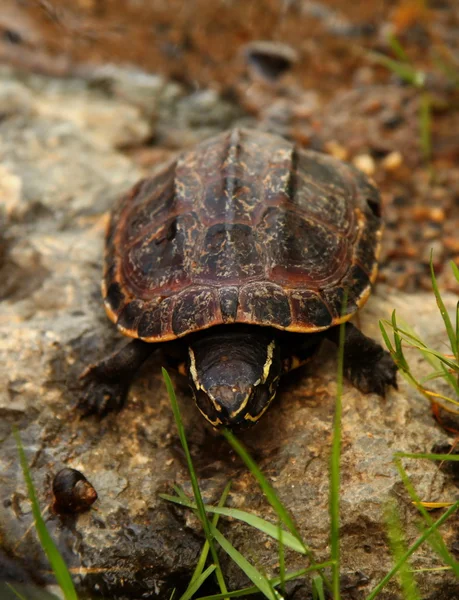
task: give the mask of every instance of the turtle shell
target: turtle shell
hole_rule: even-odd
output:
[[[294,332],[311,332],[323,330],[348,319],[366,300],[376,276],[382,224],[378,191],[360,171],[327,155],[298,148],[280,137],[256,131],[234,129],[199,144],[159,170],[150,178],[141,181],[115,206],[107,232],[104,276],[102,288],[107,313],[124,334],[151,342],[170,340],[206,328],[222,324],[245,323],[272,327]],[[341,311],[346,292],[347,296],[345,315]]]

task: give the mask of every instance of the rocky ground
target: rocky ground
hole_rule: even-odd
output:
[[[130,61],[149,71],[106,63],[107,56],[125,62],[115,25],[101,37],[97,12],[107,3],[77,3],[82,17],[71,29],[64,11],[50,17],[50,2],[31,5],[18,13],[19,4],[8,0],[0,11],[0,56],[6,64],[0,71],[0,572],[2,579],[49,584],[53,580],[33,528],[31,510],[11,433],[14,424],[19,428],[42,508],[50,505],[53,475],[65,465],[80,469],[95,486],[100,497],[92,510],[75,518],[45,513],[49,528],[74,575],[77,588],[112,599],[169,598],[172,588],[182,589],[192,573],[203,542],[200,526],[188,511],[176,508],[157,498],[160,492],[170,492],[175,481],[191,491],[184,460],[160,372],[162,358],[157,354],[142,370],[121,415],[111,415],[101,422],[81,419],[76,408],[78,375],[87,364],[124,343],[105,317],[99,289],[106,218],[115,198],[179,149],[233,125],[262,127],[355,163],[372,175],[382,188],[387,224],[379,285],[358,319],[366,334],[379,338],[378,318],[387,318],[394,307],[435,347],[442,348],[446,339],[433,297],[428,291],[428,262],[431,248],[448,308],[453,312],[458,292],[446,266],[448,259],[458,260],[459,174],[455,165],[459,156],[456,90],[447,77],[432,81],[430,90],[438,101],[433,116],[432,160],[427,166],[418,140],[420,91],[395,79],[369,63],[355,49],[377,41],[384,50],[381,13],[363,11],[358,23],[377,23],[378,34],[351,33],[357,17],[329,4],[330,11],[310,16],[316,3],[303,3],[305,24],[319,22],[317,36],[301,42],[291,39],[299,58],[285,78],[272,83],[252,71],[239,52],[254,38],[268,35],[277,13],[266,11],[265,21],[253,13],[249,22],[261,25],[238,37],[244,13],[236,10],[229,27],[213,11],[206,18],[220,19],[222,40],[237,42],[233,61],[224,56],[228,69],[218,69],[216,46],[209,36],[205,45],[203,29],[190,27],[188,47],[182,33],[205,9],[196,2],[196,17],[179,11],[174,27],[167,27],[170,12],[164,14],[164,35],[170,45],[155,43],[150,58],[140,54],[141,27],[135,19],[123,21],[135,40]],[[401,380],[399,392],[391,391],[385,400],[362,395],[347,383],[343,397],[342,516],[343,599],[361,599],[392,566],[387,549],[383,511],[388,498],[395,498],[408,538],[412,542],[418,534],[416,513],[392,463],[394,451],[427,452],[453,440],[433,420],[429,405]],[[336,385],[336,352],[327,345],[309,366],[285,379],[280,395],[258,426],[241,437],[293,515],[319,561],[328,559],[328,466]],[[228,504],[276,520],[247,471],[223,440],[206,425],[177,374],[175,381],[186,430],[206,501],[216,502],[229,478],[234,481]],[[457,481],[428,461],[407,461],[405,465],[421,499],[440,502],[457,499]],[[278,556],[276,546],[237,522],[221,521],[223,531],[236,547],[269,574],[276,574]],[[457,15],[453,6],[436,7],[430,28],[421,22],[417,30],[421,42],[410,41],[416,61],[424,59],[419,28],[454,49]],[[423,600],[453,600],[459,596],[459,588],[451,574],[437,571],[418,574]],[[221,556],[229,588],[238,588],[248,583],[241,572]],[[415,569],[439,566],[428,545],[420,548],[412,561]],[[458,553],[457,521],[451,520],[441,530],[451,553]],[[290,598],[310,598],[309,583],[290,590]],[[280,38],[285,40],[295,23],[287,10]],[[387,600],[401,597],[394,583],[380,597]],[[290,569],[305,565],[293,553],[287,555]],[[69,35],[86,24],[85,37]],[[219,3],[223,16],[231,3]],[[61,26],[61,37],[48,33]],[[425,369],[412,352],[420,373]],[[303,67],[313,57],[310,70]]]

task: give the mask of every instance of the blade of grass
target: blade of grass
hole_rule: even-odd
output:
[[[397,37],[391,32],[387,37],[388,42],[393,52],[399,60],[407,63],[411,62],[408,56]]]
[[[342,406],[344,351],[346,323],[340,324],[339,339],[337,385],[333,430],[332,449],[330,463],[330,485],[329,500],[330,522],[331,554],[331,558],[334,562],[332,570],[332,582],[333,600],[340,600],[340,546],[339,533],[340,511],[340,471]],[[342,311],[344,315],[347,303],[347,294],[345,294]]]
[[[322,580],[317,576],[315,576],[312,581],[313,600],[325,600],[325,595]]]
[[[450,567],[444,566],[440,567],[424,568],[414,569],[413,572],[416,573],[429,572],[446,571],[451,570]]]
[[[418,349],[423,354],[424,358],[430,362],[434,368],[439,369],[442,363],[446,364],[449,368],[458,371],[458,364],[443,354],[432,350],[421,340],[409,326],[407,323],[403,322],[405,327],[401,328],[397,323],[396,328],[397,333],[402,335],[404,340],[412,347]],[[380,321],[393,329],[393,323],[386,320]],[[388,345],[389,350],[395,352],[393,348],[387,343],[385,338],[386,345]],[[385,332],[384,328],[381,329]]]
[[[400,340],[406,341],[410,346],[419,350],[427,361],[436,369],[438,369],[444,364],[445,364],[454,371],[458,369],[458,365],[443,354],[429,348],[420,338],[416,336],[414,331],[405,323],[403,328],[399,327],[395,317],[395,310],[391,322],[384,320],[383,322],[392,328],[395,336],[395,332],[405,337],[398,336],[399,341]],[[396,356],[400,354],[405,368],[409,370],[408,362],[404,358],[401,342],[397,349]]]
[[[417,507],[424,519],[425,523],[429,526],[433,525],[433,520],[423,505],[403,466],[400,458],[395,457],[394,461],[403,483],[413,502]],[[429,542],[436,553],[442,558],[443,562],[450,566],[454,571],[457,577],[459,578],[459,564],[450,554],[442,537],[437,530],[429,537]]]
[[[35,522],[35,526],[41,545],[47,556],[59,586],[64,596],[65,600],[77,600],[77,595],[69,572],[67,566],[49,533],[43,520],[25,455],[20,436],[17,429],[13,429],[13,434],[15,438],[19,454],[20,461],[27,487],[28,495],[32,505],[32,511]]]
[[[223,434],[234,450],[240,457],[246,465],[259,484],[268,501],[275,511],[280,520],[300,543],[304,552],[308,557],[312,563],[316,563],[313,553],[305,544],[292,518],[278,497],[274,489],[268,481],[257,465],[253,460],[245,448],[234,435],[230,430],[224,429]],[[323,577],[327,586],[331,586],[329,580],[320,572],[319,576]]]
[[[456,379],[452,373],[442,364],[443,376],[443,377],[449,384],[456,394],[459,400],[459,370],[458,373],[458,377],[457,381]]]
[[[385,67],[396,75],[401,79],[414,86],[419,88],[423,86],[425,82],[425,73],[404,62],[397,61],[383,54],[376,52],[369,52],[369,57],[375,62]]]
[[[429,355],[435,357],[454,371],[458,371],[458,364],[439,352],[438,352],[427,347],[423,342],[407,331],[398,327],[396,330],[398,334],[402,334],[406,339],[402,338],[413,348],[417,349],[428,359]],[[387,342],[386,344],[393,355],[397,356],[397,352],[392,348],[391,350],[390,341],[388,346]],[[384,323],[391,327],[393,327],[392,323],[385,321],[379,323]],[[407,363],[405,368],[409,369]],[[430,363],[436,365],[439,363]],[[383,331],[383,326],[381,331]]]
[[[396,349],[397,355],[403,357],[403,351],[402,346],[401,339],[399,335],[397,323],[396,318],[396,313],[395,308],[392,313],[392,317],[391,318],[393,330],[394,337],[394,341]]]
[[[379,323],[380,330],[384,340],[386,346],[392,355],[395,355],[396,353],[395,349],[393,347],[384,325],[384,323],[385,323],[391,326],[391,324],[384,320],[380,320]]]
[[[324,569],[332,566],[332,561],[326,561],[328,562],[321,563],[314,566],[288,573],[285,576],[285,581],[287,582],[303,576],[317,569]],[[255,586],[245,588],[229,592],[226,597],[231,598],[240,598],[259,593],[259,589]],[[223,600],[225,595],[219,594],[197,598],[196,600]],[[272,585],[276,586],[280,584],[280,577],[278,576],[269,580]],[[320,579],[317,575],[316,577]]]
[[[451,454],[446,454],[424,453],[412,453],[398,452],[394,454],[394,457],[418,459],[440,460],[443,461],[459,461],[459,455]]]
[[[436,299],[450,342],[452,352],[456,358],[457,362],[459,360],[458,339],[456,338],[456,334],[451,322],[450,318],[443,301],[438,287],[433,264],[433,252],[431,249],[430,262],[430,269],[433,289]]]
[[[198,591],[201,586],[208,577],[215,569],[215,565],[210,565],[207,569],[198,576],[188,587],[184,594],[180,598],[180,600],[190,600],[194,594]]]
[[[449,509],[436,521],[435,521],[431,527],[427,528],[414,544],[412,544],[401,558],[372,591],[366,598],[366,600],[374,600],[376,597],[387,584],[397,573],[401,566],[428,538],[436,530],[459,508],[459,500]]]
[[[162,372],[170,400],[180,439],[186,457],[190,478],[198,512],[211,553],[213,562],[216,568],[216,576],[222,593],[226,593],[227,589],[220,566],[217,553],[213,541],[213,535],[210,522],[207,517],[199,487],[198,480],[194,468],[186,437],[177,401],[171,380],[166,370],[162,367]]]
[[[244,446],[239,441],[230,430],[224,429],[223,434],[232,447],[242,459],[257,480],[266,497],[280,519],[296,539],[301,543],[306,551],[306,547],[296,526],[292,518],[278,497],[274,489],[271,485],[248,453]]]
[[[451,260],[450,264],[453,271],[453,273],[457,281],[459,282],[459,267],[452,261]]]
[[[27,600],[24,596],[13,587],[14,586],[7,582],[6,581],[6,586],[16,595],[19,600]]]
[[[390,550],[395,564],[400,564],[398,575],[404,598],[407,600],[419,600],[420,597],[408,560],[402,560],[407,551],[406,544],[402,527],[398,514],[397,506],[394,500],[391,500],[386,507],[385,518],[389,541]]]
[[[194,572],[189,585],[191,586],[193,584],[194,580],[200,577],[203,571],[206,562],[210,547],[208,541],[206,539],[197,565]],[[226,502],[230,489],[231,485],[231,481],[230,480],[224,489],[219,501],[218,507],[223,507]],[[212,520],[212,524],[217,528],[219,516],[216,512]]]
[[[242,521],[275,539],[279,542],[278,527],[275,525],[257,516],[242,510],[224,507],[216,507],[208,505],[204,505],[206,511],[215,514],[230,517]],[[307,554],[302,543],[298,539],[288,532],[284,531],[282,533],[284,545],[302,554]],[[192,503],[188,498],[184,499],[164,494],[159,494],[161,498],[192,509],[196,509],[196,504]]]
[[[285,596],[286,595],[285,584],[285,556],[283,539],[284,533],[281,527],[281,524],[279,520],[278,525],[278,538],[279,560],[279,572],[281,593]]]
[[[447,508],[453,505],[455,503],[453,502],[432,502],[421,501],[417,502],[413,502],[417,507],[421,506],[425,508],[426,509],[430,509],[432,510],[440,508]]]
[[[265,576],[256,569],[221,533],[217,528],[210,524],[211,530],[215,540],[219,543],[222,548],[239,567],[262,593],[270,600],[277,600],[280,596],[275,592],[273,593],[270,583]]]

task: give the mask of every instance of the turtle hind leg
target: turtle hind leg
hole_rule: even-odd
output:
[[[102,417],[112,411],[121,409],[125,401],[131,383],[135,373],[156,347],[155,345],[146,343],[136,339],[122,348],[119,352],[113,354],[93,365],[88,366],[80,377],[82,392],[78,405],[84,416],[95,414]]]
[[[345,323],[344,357],[344,374],[359,390],[365,393],[376,393],[384,398],[387,386],[392,386],[397,389],[397,382],[396,377],[397,367],[390,354],[386,351],[376,342],[362,333],[351,323]],[[327,332],[327,337],[336,344],[339,345],[339,327],[334,327]]]

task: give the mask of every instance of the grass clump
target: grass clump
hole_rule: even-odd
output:
[[[390,34],[387,38],[393,57],[374,51],[369,52],[368,56],[374,62],[384,67],[405,83],[415,88],[420,93],[420,100],[418,116],[419,128],[419,143],[423,158],[427,164],[432,160],[432,110],[435,106],[432,96],[428,90],[429,72],[425,69],[418,66],[411,59],[399,40],[394,34]],[[459,72],[452,59],[448,60],[440,52],[432,51],[432,68],[445,76],[450,85],[459,88]]]
[[[448,338],[451,352],[444,353],[428,346],[415,332],[408,323],[404,323],[400,326],[394,310],[390,321],[382,320],[379,324],[383,338],[388,349],[402,374],[409,383],[428,399],[434,409],[438,406],[438,401],[443,401],[443,409],[459,414],[459,302],[457,302],[454,323],[448,313],[440,293],[434,270],[432,257],[431,255],[430,265],[432,284],[435,297],[445,328]],[[426,361],[431,365],[432,371],[426,376],[420,379],[414,374],[405,355],[404,347],[414,348],[418,350]],[[446,383],[451,393],[443,394],[431,388],[431,382],[439,379]],[[459,284],[459,270],[454,263],[451,263],[454,274]],[[392,331],[392,341],[388,332]]]

